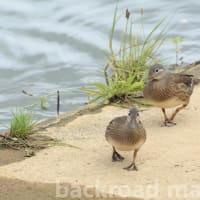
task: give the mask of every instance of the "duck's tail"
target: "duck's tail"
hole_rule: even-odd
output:
[[[193,81],[194,85],[198,85],[200,82],[200,78],[194,78]]]

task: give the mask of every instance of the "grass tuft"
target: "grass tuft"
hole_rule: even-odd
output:
[[[35,123],[33,112],[23,108],[19,108],[12,112],[12,118],[10,126],[10,133],[12,137],[20,138],[23,139],[27,138],[27,137],[31,132]]]

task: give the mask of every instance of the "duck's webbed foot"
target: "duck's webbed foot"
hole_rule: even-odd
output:
[[[164,121],[162,125],[160,126],[171,127],[176,125],[177,124],[173,122],[173,118],[169,119],[167,116],[165,109],[166,108],[162,108],[162,110],[164,117]]]
[[[113,152],[112,159],[113,162],[119,161],[123,161],[124,159],[124,157],[120,155],[117,151],[114,150]]]
[[[175,122],[167,120],[165,120],[161,126],[170,127],[175,126],[177,124]]]
[[[138,171],[138,169],[135,164],[136,163],[131,163],[130,165],[124,168],[125,170],[132,171]]]

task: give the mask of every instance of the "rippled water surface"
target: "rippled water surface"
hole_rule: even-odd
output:
[[[56,115],[56,91],[59,89],[61,93],[61,112],[73,109],[81,105],[87,101],[87,96],[81,91],[81,87],[89,82],[103,79],[102,72],[103,66],[106,62],[105,53],[108,48],[108,34],[111,26],[114,9],[117,1],[111,0],[86,0],[82,1],[78,0],[58,0],[54,1],[46,0],[9,0],[5,1],[1,0],[0,3],[0,129],[4,129],[11,117],[11,111],[18,106],[28,106],[40,102],[39,97],[41,96],[50,95],[48,99],[48,109],[43,112],[38,105],[36,110],[39,120]],[[123,12],[127,8],[132,11],[136,24],[139,23],[139,13],[141,8],[144,8],[144,12],[145,32],[147,32],[160,20],[164,17],[169,16],[172,27],[168,34],[168,39],[162,51],[162,55],[167,58],[166,64],[175,63],[175,55],[174,47],[169,39],[176,36],[180,36],[186,39],[181,43],[184,60],[186,63],[198,60],[200,51],[200,1],[192,0],[188,1],[156,0],[152,1],[146,0],[127,0],[125,1],[119,1],[119,12]],[[36,95],[32,97],[23,94],[22,89]],[[124,24],[120,23],[117,29],[122,30]],[[115,41],[116,45],[120,41]]]

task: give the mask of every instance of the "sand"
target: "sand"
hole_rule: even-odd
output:
[[[175,199],[180,196],[181,197],[176,199],[200,199],[200,161],[199,157],[200,149],[200,88],[198,85],[193,92],[189,106],[177,115],[175,119],[177,125],[173,127],[161,127],[163,117],[160,109],[152,107],[146,108],[142,106],[140,115],[147,132],[147,141],[138,153],[137,161],[136,161],[139,171],[127,171],[122,169],[132,161],[132,152],[120,153],[125,156],[125,161],[116,163],[111,162],[112,147],[105,141],[104,135],[106,127],[109,121],[115,117],[127,114],[128,109],[118,107],[108,106],[104,107],[100,112],[93,114],[88,114],[80,116],[74,120],[63,125],[50,127],[38,133],[44,134],[61,140],[76,147],[56,146],[40,151],[33,157],[16,161],[9,164],[0,165],[0,181],[1,179],[0,199],[39,199],[43,200],[50,199],[56,199],[56,182],[65,183],[62,187],[57,185],[57,197],[61,190],[72,187],[70,191],[77,189],[81,184],[81,190],[86,187],[92,197],[87,199],[93,199],[99,195],[105,199],[108,197],[112,198],[114,193],[118,197],[113,199],[120,199],[120,197],[124,197],[132,199]],[[74,194],[78,198],[78,194],[71,193],[71,198],[63,193],[61,194],[67,198],[60,199],[72,199]],[[174,185],[179,187],[175,192]],[[169,114],[173,110],[168,110]],[[83,193],[80,199],[83,199]],[[199,192],[194,194],[191,192]],[[9,194],[9,197],[5,196]]]

